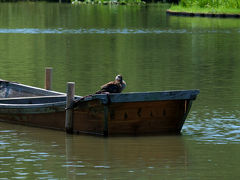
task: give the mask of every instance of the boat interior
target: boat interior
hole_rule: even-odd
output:
[[[64,93],[54,92],[56,91],[51,91],[39,88],[34,87],[21,84],[18,83],[1,80],[0,81],[0,98],[7,98],[22,97],[26,97],[43,96],[47,96],[60,95],[64,95]]]
[[[2,80],[0,80],[0,104],[39,104],[50,103],[66,101],[66,94],[58,92],[52,91],[47,90],[30,86],[25,85],[13,82],[6,81]]]

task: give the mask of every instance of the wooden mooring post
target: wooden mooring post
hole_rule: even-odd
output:
[[[65,128],[67,133],[73,133],[73,109],[69,108],[73,102],[74,101],[75,87],[75,83],[73,82],[68,82],[67,85],[67,89],[66,106],[66,113],[65,124]]]
[[[45,70],[45,89],[48,90],[52,90],[52,72],[53,68],[51,67],[46,67]]]

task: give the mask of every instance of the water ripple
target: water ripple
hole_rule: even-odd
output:
[[[184,126],[183,130],[183,134],[184,133],[191,135],[195,140],[203,142],[207,142],[220,144],[233,143],[239,143],[240,141],[240,129],[239,118],[237,118],[237,116],[233,114],[228,116],[226,115],[222,115],[220,111],[216,111],[212,112],[209,112],[209,114],[206,114],[201,117],[201,115],[195,112],[191,112],[191,115]]]
[[[98,29],[97,28],[87,29],[83,28],[77,29],[67,29],[59,28],[53,29],[49,28],[49,29],[29,28],[7,29],[9,28],[0,28],[0,34],[192,34],[199,33],[197,34],[212,33],[212,34],[219,33],[228,34],[234,31],[226,30],[207,30],[209,29],[203,30],[198,30],[176,29],[126,29],[128,28],[120,29],[106,29],[102,28]],[[240,30],[235,32],[240,33]]]

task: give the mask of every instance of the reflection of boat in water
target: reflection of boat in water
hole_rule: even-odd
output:
[[[6,152],[8,156],[14,155],[15,158],[23,161],[20,168],[30,168],[38,173],[38,168],[47,168],[55,178],[59,174],[61,174],[62,178],[66,176],[70,179],[76,178],[78,173],[85,173],[90,177],[100,173],[110,178],[121,176],[121,177],[128,176],[128,171],[135,171],[139,173],[144,170],[144,177],[148,174],[160,174],[161,169],[172,168],[182,168],[187,166],[187,152],[184,144],[184,140],[182,136],[160,136],[138,137],[122,137],[100,138],[92,136],[86,136],[68,135],[60,131],[53,131],[46,129],[28,127],[18,125],[14,126],[1,122],[0,125],[0,131],[10,129],[9,138],[5,140],[9,143],[8,149],[14,149],[14,152]],[[17,167],[16,161],[14,158],[13,161],[7,162],[13,167]],[[30,167],[31,160],[33,164],[39,164],[39,166]],[[16,150],[24,150],[25,153]],[[24,159],[30,160],[24,163]],[[38,177],[36,173],[33,177]],[[16,141],[20,143],[14,144]],[[31,172],[28,176],[32,176]]]
[[[91,157],[91,159],[97,159],[108,163],[112,161],[115,163],[122,162],[120,163],[131,165],[135,164],[139,161],[148,163],[157,166],[162,164],[168,162],[173,165],[178,161],[185,161],[185,156],[186,154],[183,140],[181,136],[161,136],[139,137],[127,137],[103,139],[101,142],[99,139],[91,139],[74,136],[66,142],[71,144],[71,153],[72,158],[73,158],[81,154],[81,157],[88,159]]]
[[[187,150],[184,144],[184,140],[182,136],[160,136],[138,137],[114,137],[101,139],[90,136],[73,136],[66,139],[66,156],[68,161],[72,162],[72,166],[68,167],[70,172],[75,172],[80,170],[76,167],[79,160],[83,162],[82,165],[86,165],[87,170],[83,172],[89,172],[89,174],[100,173],[100,172],[106,177],[110,179],[116,177],[120,177],[120,179],[131,179],[132,175],[128,173],[138,174],[139,179],[148,179],[148,177],[163,177],[171,169],[188,169],[188,157]],[[69,173],[72,180],[74,175]]]
[[[46,129],[37,128],[18,125],[12,126],[1,121],[1,130],[11,130],[11,134],[18,134],[18,138],[25,144],[29,144],[33,143],[33,146],[28,147],[38,152],[38,149],[42,149],[42,151],[52,151],[51,144],[57,147],[53,153],[57,153],[59,155],[64,155],[61,153],[66,153],[66,157],[70,162],[79,161],[88,161],[88,163],[99,164],[105,162],[106,164],[117,163],[113,165],[118,167],[118,163],[122,163],[123,166],[128,165],[137,164],[138,161],[151,163],[160,165],[167,162],[173,165],[178,161],[184,163],[186,154],[186,150],[184,144],[184,140],[182,136],[159,136],[137,137],[118,137],[104,138],[104,139],[93,136],[86,136],[68,135],[60,131],[53,131]]]
[[[73,132],[78,133],[83,133],[103,135],[135,135],[158,134],[179,134],[186,118],[190,110],[192,102],[195,99],[199,92],[198,90],[186,90],[182,91],[170,91],[154,92],[132,93],[97,94],[82,99],[78,96],[74,97],[81,100],[78,101],[78,105],[73,112]],[[13,123],[56,129],[65,130],[65,117],[66,95],[62,93],[42,89],[17,83],[14,83],[1,80],[0,83],[0,120]]]

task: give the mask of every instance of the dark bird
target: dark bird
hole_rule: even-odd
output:
[[[115,78],[115,80],[107,83],[107,84],[102,85],[100,90],[95,93],[96,94],[100,94],[117,93],[121,93],[126,86],[126,82],[123,79],[121,75],[117,75]],[[84,101],[87,97],[90,97],[94,95],[95,94],[89,94],[91,95],[84,96],[77,100],[73,102],[70,106],[71,107],[66,108],[66,110],[69,109],[74,109],[74,108],[79,106],[83,100]]]
[[[102,85],[100,90],[95,93],[96,94],[114,93],[121,93],[126,86],[126,82],[123,80],[122,75],[117,75],[115,78],[115,80],[107,83],[107,84]]]

